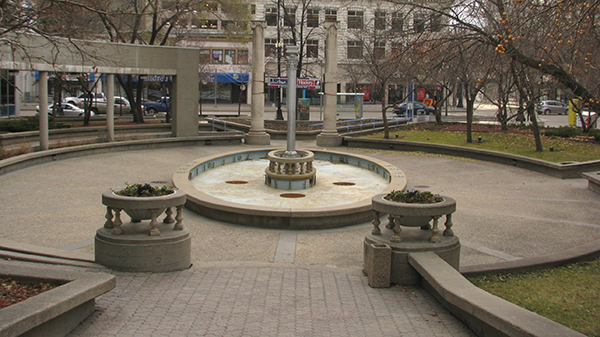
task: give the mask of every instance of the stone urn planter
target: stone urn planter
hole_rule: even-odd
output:
[[[438,221],[442,216],[446,216],[445,229],[443,233],[444,236],[453,236],[451,216],[456,210],[456,201],[452,198],[445,196],[440,196],[443,201],[432,203],[407,203],[392,201],[385,199],[388,194],[378,194],[372,198],[372,204],[374,215],[372,235],[381,235],[380,224],[380,214],[388,214],[389,221],[386,227],[393,230],[394,233],[390,239],[391,242],[402,242],[401,233],[402,231],[401,226],[414,227],[420,227],[425,230],[431,229],[432,236],[427,240],[433,243],[437,243],[441,242],[439,235]],[[433,225],[429,224],[433,221]]]
[[[131,222],[139,222],[142,220],[150,220],[150,236],[156,236],[161,234],[158,228],[158,218],[162,213],[166,213],[163,223],[172,223],[176,222],[173,229],[180,230],[184,229],[182,211],[186,201],[186,193],[175,188],[171,194],[159,196],[141,197],[124,196],[116,194],[113,190],[107,191],[102,194],[102,202],[107,208],[106,221],[103,227],[112,229],[111,234],[118,235],[123,234],[121,215],[121,211],[125,211],[131,218]],[[176,207],[177,212],[174,219],[172,207]]]

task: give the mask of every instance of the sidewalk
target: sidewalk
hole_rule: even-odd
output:
[[[337,229],[293,231],[252,228],[224,223],[207,218],[186,209],[184,213],[184,224],[192,234],[192,268],[179,272],[159,274],[111,272],[118,277],[117,288],[97,300],[97,311],[73,332],[71,336],[185,336],[202,335],[225,336],[424,336],[474,336],[472,332],[420,287],[370,288],[362,272],[364,236],[373,228],[370,222]],[[336,151],[365,154],[388,162],[402,169],[409,179],[409,188],[424,188],[456,198],[458,207],[453,219],[455,232],[462,242],[461,265],[467,266],[539,256],[581,245],[600,238],[600,197],[588,189],[584,179],[561,180],[515,167],[439,156],[426,156],[395,152],[337,148]],[[94,232],[104,224],[105,209],[100,202],[101,193],[126,182],[149,181],[169,181],[178,167],[202,157],[239,150],[252,150],[253,145],[188,147],[108,153],[53,162],[24,169],[0,176],[0,236],[14,241],[37,245],[92,253]],[[279,246],[292,242],[294,255],[290,262],[275,262]],[[298,148],[316,148],[315,142],[298,142]],[[284,141],[271,141],[272,147],[285,147]]]

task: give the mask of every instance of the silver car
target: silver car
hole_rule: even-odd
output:
[[[558,101],[550,100],[546,100],[548,101],[542,101],[537,104],[536,108],[536,112],[539,114],[543,114],[548,115],[546,114],[556,113],[560,115],[564,113],[565,114],[567,114],[569,108],[568,105],[562,102]]]
[[[83,116],[85,111],[82,109],[69,103],[60,103],[56,110],[56,117],[60,116],[71,117],[79,117]],[[52,116],[54,104],[48,106],[48,114]],[[39,112],[39,106],[36,106],[36,116]],[[95,115],[92,110],[89,115],[93,116]]]

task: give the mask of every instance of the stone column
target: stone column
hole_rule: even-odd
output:
[[[14,82],[15,89],[14,92],[14,101],[15,105],[14,108],[15,116],[20,116],[20,113],[22,105],[23,96],[22,92],[24,92],[23,79],[23,72],[19,70],[15,73]]]
[[[295,147],[296,129],[296,107],[297,101],[296,96],[297,78],[296,74],[298,62],[298,58],[299,46],[287,46],[287,72],[288,82],[287,101],[288,119],[287,142],[287,149],[283,156],[287,158],[293,158],[298,157]]]
[[[44,71],[40,71],[39,74],[39,128],[40,150],[48,150],[49,148],[48,116],[48,72]]]
[[[253,30],[252,63],[252,77],[251,120],[251,126],[249,132],[245,137],[245,143],[251,145],[270,145],[270,135],[266,133],[264,126],[264,84],[265,62],[264,37],[264,30],[266,27],[266,22],[262,21],[252,21],[251,26]]]
[[[326,44],[325,63],[324,86],[324,102],[323,129],[320,135],[317,136],[317,145],[325,147],[338,146],[342,146],[342,138],[338,133],[336,129],[337,113],[337,69],[338,65],[337,56],[337,38],[338,22],[325,22],[324,26],[326,30]]]
[[[106,118],[107,124],[106,124],[108,136],[108,141],[113,143],[114,139],[114,74],[107,74],[106,78],[107,88],[107,103]]]

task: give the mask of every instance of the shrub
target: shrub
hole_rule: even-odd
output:
[[[38,116],[30,116],[32,117],[12,118],[8,119],[0,122],[0,131],[11,132],[18,132],[35,131],[39,130],[39,120]],[[49,129],[53,129],[70,128],[70,125],[62,123],[54,123],[54,117],[49,116]]]
[[[576,128],[568,126],[560,126],[562,127],[554,128],[549,128],[544,131],[544,135],[550,137],[554,136],[557,137],[561,137],[568,138],[572,137],[581,136],[582,135],[582,131],[578,128]]]
[[[600,142],[600,129],[590,129],[588,133],[588,135],[594,137],[594,140],[598,142]]]
[[[434,194],[428,191],[423,191],[423,192],[416,190],[412,191],[406,190],[408,191],[393,191],[387,194],[384,199],[391,201],[405,203],[411,203],[428,204],[435,203],[443,201],[442,197],[436,194]]]
[[[167,195],[174,193],[174,187],[163,185],[165,186],[157,187],[153,186],[148,183],[143,184],[137,183],[131,185],[126,183],[126,187],[113,193],[123,196],[136,197],[151,197]]]

